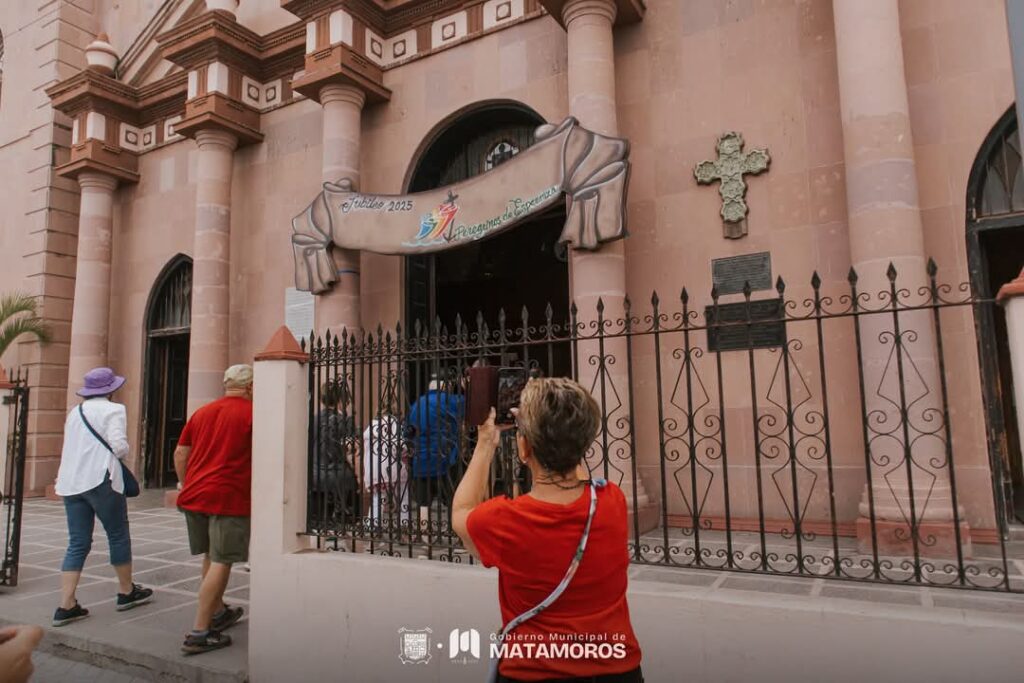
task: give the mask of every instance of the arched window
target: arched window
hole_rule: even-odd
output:
[[[968,181],[966,235],[969,272],[973,293],[982,298],[992,298],[1002,285],[1015,278],[1021,269],[1020,255],[1024,252],[1024,167],[1015,108],[1011,107],[992,128],[979,150]],[[981,306],[974,310],[990,454],[1003,463],[1003,479],[996,482],[1006,520],[1015,518],[1024,521],[1024,460],[1021,456],[1021,435],[1018,431],[1012,399],[1014,390],[1005,314],[1001,307]]]
[[[535,129],[544,121],[532,113],[521,108],[496,106],[482,108],[462,117],[442,132],[431,144],[418,164],[408,189],[415,192],[455,183],[488,171],[533,145]]]
[[[162,487],[174,484],[176,479],[173,461],[173,452],[187,417],[187,395],[192,283],[192,261],[183,254],[171,260],[157,279],[151,292],[146,314],[146,351],[144,373],[143,447],[146,484],[152,487]]]
[[[979,219],[1024,211],[1024,165],[1022,159],[1020,138],[1015,115],[1012,111],[1001,119],[986,142],[983,160],[979,159],[977,163],[984,163],[976,169],[981,172],[975,190],[974,216]]]
[[[514,329],[520,322],[525,307],[530,321],[543,321],[550,309],[552,320],[560,324],[569,319],[568,253],[559,240],[565,225],[565,203],[560,201],[545,212],[533,216],[509,230],[435,254],[409,256],[405,260],[405,330],[415,331],[417,322],[427,330],[439,322],[440,329],[454,330],[457,318],[474,328],[479,317],[491,329],[499,329],[499,316],[504,312],[508,329]],[[442,188],[488,172],[529,149],[535,142],[535,132],[545,121],[535,111],[515,102],[488,102],[453,117],[427,139],[409,177],[408,188],[411,193]],[[554,345],[543,371],[550,375],[568,374],[572,359],[568,346]]]
[[[147,331],[151,334],[162,334],[187,332],[190,326],[191,310],[192,270],[191,260],[181,259],[165,274],[155,293],[155,298],[151,303],[147,325]]]

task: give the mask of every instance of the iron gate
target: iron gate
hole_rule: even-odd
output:
[[[8,416],[7,425],[0,425],[0,429],[6,428],[6,444],[2,452],[2,492],[0,498],[4,526],[3,559],[0,565],[0,586],[17,586],[24,486],[29,388],[26,377],[19,372],[8,379],[8,389],[0,388],[2,399],[2,408],[6,410]]]
[[[630,557],[639,564],[885,583],[1024,592],[1024,544],[1008,543],[999,513],[1003,467],[987,442],[975,351],[974,316],[996,305],[962,285],[941,284],[933,261],[925,271],[899,275],[893,264],[883,273],[814,276],[789,287],[780,277],[772,289],[753,292],[749,282],[739,290],[650,298],[639,305],[571,307],[569,321],[556,320],[550,307],[538,317],[525,309],[508,316],[501,310],[493,328],[481,313],[448,329],[442,322],[311,338],[307,531],[330,549],[469,562],[450,524],[449,502],[473,451],[474,430],[462,421],[468,367],[478,363],[522,366],[549,376],[570,375],[585,385],[603,411],[601,430],[584,461],[591,473],[619,484],[629,501]],[[492,469],[491,493],[511,495],[530,489],[507,436]],[[437,466],[416,480],[415,459]]]

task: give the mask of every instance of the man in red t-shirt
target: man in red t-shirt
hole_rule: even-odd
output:
[[[192,632],[186,638],[181,650],[186,654],[198,654],[230,645],[232,639],[221,631],[237,622],[243,612],[242,607],[229,607],[222,601],[233,563],[247,561],[250,529],[252,437],[252,393],[253,371],[250,365],[233,365],[224,374],[225,396],[196,410],[181,433],[174,455],[175,468],[182,485],[177,501],[186,518],[191,554],[204,554],[201,586],[199,590],[197,615]]]

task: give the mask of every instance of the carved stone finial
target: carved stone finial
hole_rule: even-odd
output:
[[[206,6],[208,11],[222,11],[234,16],[239,6],[239,0],[206,0]]]
[[[86,47],[85,54],[88,68],[110,75],[114,74],[119,57],[116,51],[110,43],[109,38],[106,33],[101,32],[96,36],[95,40]]]
[[[745,201],[746,183],[743,176],[747,174],[758,174],[768,169],[770,157],[766,149],[753,150],[747,153],[743,152],[744,141],[742,135],[736,132],[727,132],[719,137],[717,143],[718,159],[714,161],[703,161],[695,167],[694,174],[698,184],[709,184],[717,180],[720,181],[719,191],[722,201],[721,215],[725,223],[723,235],[727,238],[738,238],[747,234],[745,221],[748,211],[748,207]]]

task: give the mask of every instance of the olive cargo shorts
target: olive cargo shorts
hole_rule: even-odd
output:
[[[209,515],[186,510],[182,510],[186,520],[190,549],[192,555],[208,554],[212,562],[223,564],[239,563],[248,561],[248,552],[250,532],[250,518],[246,516]]]

